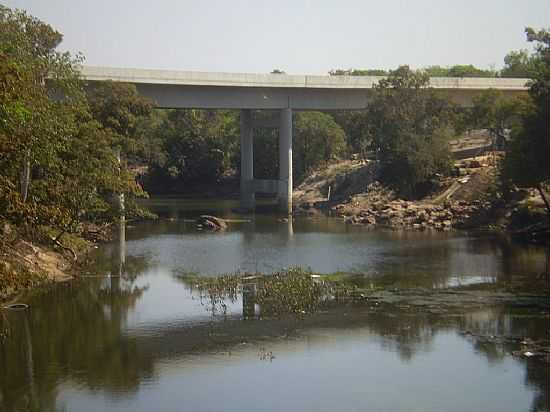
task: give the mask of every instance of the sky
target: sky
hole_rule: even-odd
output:
[[[333,68],[375,68],[392,69],[404,63],[416,68],[434,65],[472,64],[481,68],[502,67],[504,57],[509,51],[528,47],[524,33],[524,27],[550,28],[550,0],[375,0],[147,0],[0,0],[4,6],[22,9],[48,23],[65,35],[60,50],[83,53],[88,65],[204,71],[266,73],[277,68],[292,74],[325,74]]]

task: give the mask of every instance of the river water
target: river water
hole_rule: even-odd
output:
[[[449,317],[376,311],[357,305],[332,306],[304,319],[245,319],[242,296],[229,303],[226,316],[212,314],[210,306],[182,274],[197,273],[207,277],[229,272],[272,272],[298,265],[321,273],[350,272],[358,283],[435,288],[478,283],[510,283],[539,275],[548,263],[546,249],[522,246],[484,234],[392,232],[346,225],[332,218],[298,219],[288,224],[267,213],[248,216],[232,215],[233,202],[155,200],[147,203],[162,219],[128,226],[125,241],[101,246],[94,254],[97,263],[82,272],[78,281],[35,291],[19,298],[31,306],[27,312],[0,311],[0,411],[244,411],[550,411],[550,371],[535,360],[511,356],[515,346],[498,341],[499,336],[539,338],[550,336],[550,315],[503,307],[472,309],[464,315]],[[206,233],[189,220],[203,212],[246,221],[231,224],[225,233]],[[475,339],[472,335],[497,336],[486,340]]]

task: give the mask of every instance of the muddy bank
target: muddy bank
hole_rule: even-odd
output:
[[[88,253],[97,243],[109,240],[111,236],[111,225],[104,225],[100,226],[88,223],[83,225],[79,234],[60,233],[44,226],[18,227],[6,222],[0,222],[2,237],[0,241],[0,301],[6,300],[25,290],[49,283],[62,282],[72,279]]]

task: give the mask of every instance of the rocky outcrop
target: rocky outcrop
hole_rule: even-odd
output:
[[[477,213],[480,209],[489,206],[478,201],[473,203],[461,202],[448,202],[443,205],[420,203],[397,199],[386,203],[381,202],[373,203],[370,207],[358,209],[351,209],[344,204],[335,205],[330,210],[333,215],[343,217],[348,224],[359,224],[371,226],[383,226],[395,228],[406,228],[420,230],[430,229],[443,231],[449,230],[453,227],[461,227],[467,224],[470,218]]]

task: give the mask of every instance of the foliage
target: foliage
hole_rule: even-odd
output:
[[[261,306],[262,317],[277,317],[285,315],[296,315],[300,316],[313,313],[322,305],[324,296],[329,292],[333,292],[332,286],[316,280],[311,271],[298,268],[292,268],[285,271],[277,272],[270,275],[250,275],[232,274],[216,277],[206,277],[185,275],[180,278],[198,290],[202,298],[206,299],[213,314],[220,313],[226,316],[228,307],[227,302],[234,303],[243,292],[247,285],[253,285],[256,292],[253,301]]]
[[[144,137],[151,145],[150,154],[142,159],[151,166],[151,170],[145,181],[146,188],[154,192],[177,190],[199,187],[203,184],[217,183],[222,176],[238,171],[240,164],[240,153],[239,114],[234,111],[188,110],[166,111],[160,121]],[[330,115],[317,112],[295,113],[293,146],[294,154],[294,179],[300,179],[308,169],[315,167],[322,162],[341,156],[346,152],[345,133]],[[278,176],[278,133],[276,129],[260,128],[254,130],[254,173],[256,178],[272,179]],[[271,114],[265,111],[253,114],[258,118],[267,117]],[[144,147],[148,148],[148,143],[144,143]]]
[[[344,132],[348,149],[355,153],[359,153],[364,158],[366,157],[368,149],[370,148],[371,143],[369,139],[368,128],[367,126],[369,121],[365,111],[338,111],[331,114],[337,124],[341,127]]]
[[[504,97],[501,91],[489,89],[474,97],[472,107],[463,110],[461,129],[468,130],[481,129],[485,129],[489,131],[494,139],[504,139],[509,131],[519,120],[519,115],[523,101],[520,99],[509,99]]]
[[[497,72],[493,70],[486,70],[477,68],[471,64],[469,65],[456,65],[449,67],[443,67],[436,65],[427,67],[422,70],[431,77],[497,77]]]
[[[332,76],[386,76],[388,73],[388,71],[381,69],[333,69],[328,73]]]
[[[111,212],[110,198],[113,192],[132,193],[139,192],[132,175],[118,164],[112,145],[118,141],[114,131],[104,127],[91,117],[83,86],[77,67],[83,59],[55,51],[63,36],[48,25],[21,11],[16,11],[0,6],[0,214],[14,222],[49,225],[65,230],[74,230],[83,218],[107,217]],[[30,182],[27,196],[23,195],[23,187],[29,179],[20,179],[21,170],[30,169]]]
[[[516,51],[512,51],[505,56],[504,61],[504,66],[500,73],[500,74],[503,77],[530,78],[534,73],[535,68],[533,59],[529,53],[526,49]]]
[[[449,130],[449,107],[445,100],[438,97],[428,88],[429,78],[425,72],[412,70],[407,66],[402,66],[390,73],[386,79],[381,80],[375,88],[367,114],[369,121],[368,129],[371,141],[380,161],[382,177],[384,181],[405,196],[416,196],[420,187],[428,182],[435,174],[448,172],[450,167],[450,155],[448,146]]]
[[[197,110],[174,110],[166,113],[165,117],[153,133],[161,145],[162,155],[153,160],[151,173],[147,180],[147,185],[152,188],[158,184],[168,188],[178,182],[191,186],[200,183],[214,183],[226,172],[230,170],[234,164],[239,148],[239,136],[237,112],[227,111]]]
[[[121,147],[124,154],[134,153],[138,150],[137,139],[138,129],[144,127],[143,120],[149,117],[153,109],[153,103],[149,100],[143,97],[138,93],[135,85],[109,81],[104,81],[93,85],[88,91],[88,100],[92,116],[106,129],[113,133],[115,140],[114,144]]]
[[[545,201],[548,212],[550,215],[550,207],[544,193],[543,186],[550,178],[550,51],[550,31],[546,30],[535,31],[531,28],[526,28],[526,34],[529,42],[535,42],[534,69],[529,91],[531,102],[525,105],[521,114],[521,124],[514,130],[511,143],[503,164],[503,177],[520,186],[536,187]]]
[[[346,153],[346,144],[345,133],[329,114],[318,112],[302,112],[296,114],[294,119],[293,164],[293,174],[295,179],[299,180],[308,172],[322,163],[330,160],[339,158]]]
[[[471,64],[469,65],[456,65],[448,67],[444,67],[437,65],[431,66],[421,69],[427,74],[432,77],[497,77],[498,73],[494,70],[486,70],[477,68]],[[388,76],[391,71],[380,69],[334,69],[329,72],[330,75],[337,76],[347,75],[348,76]]]

